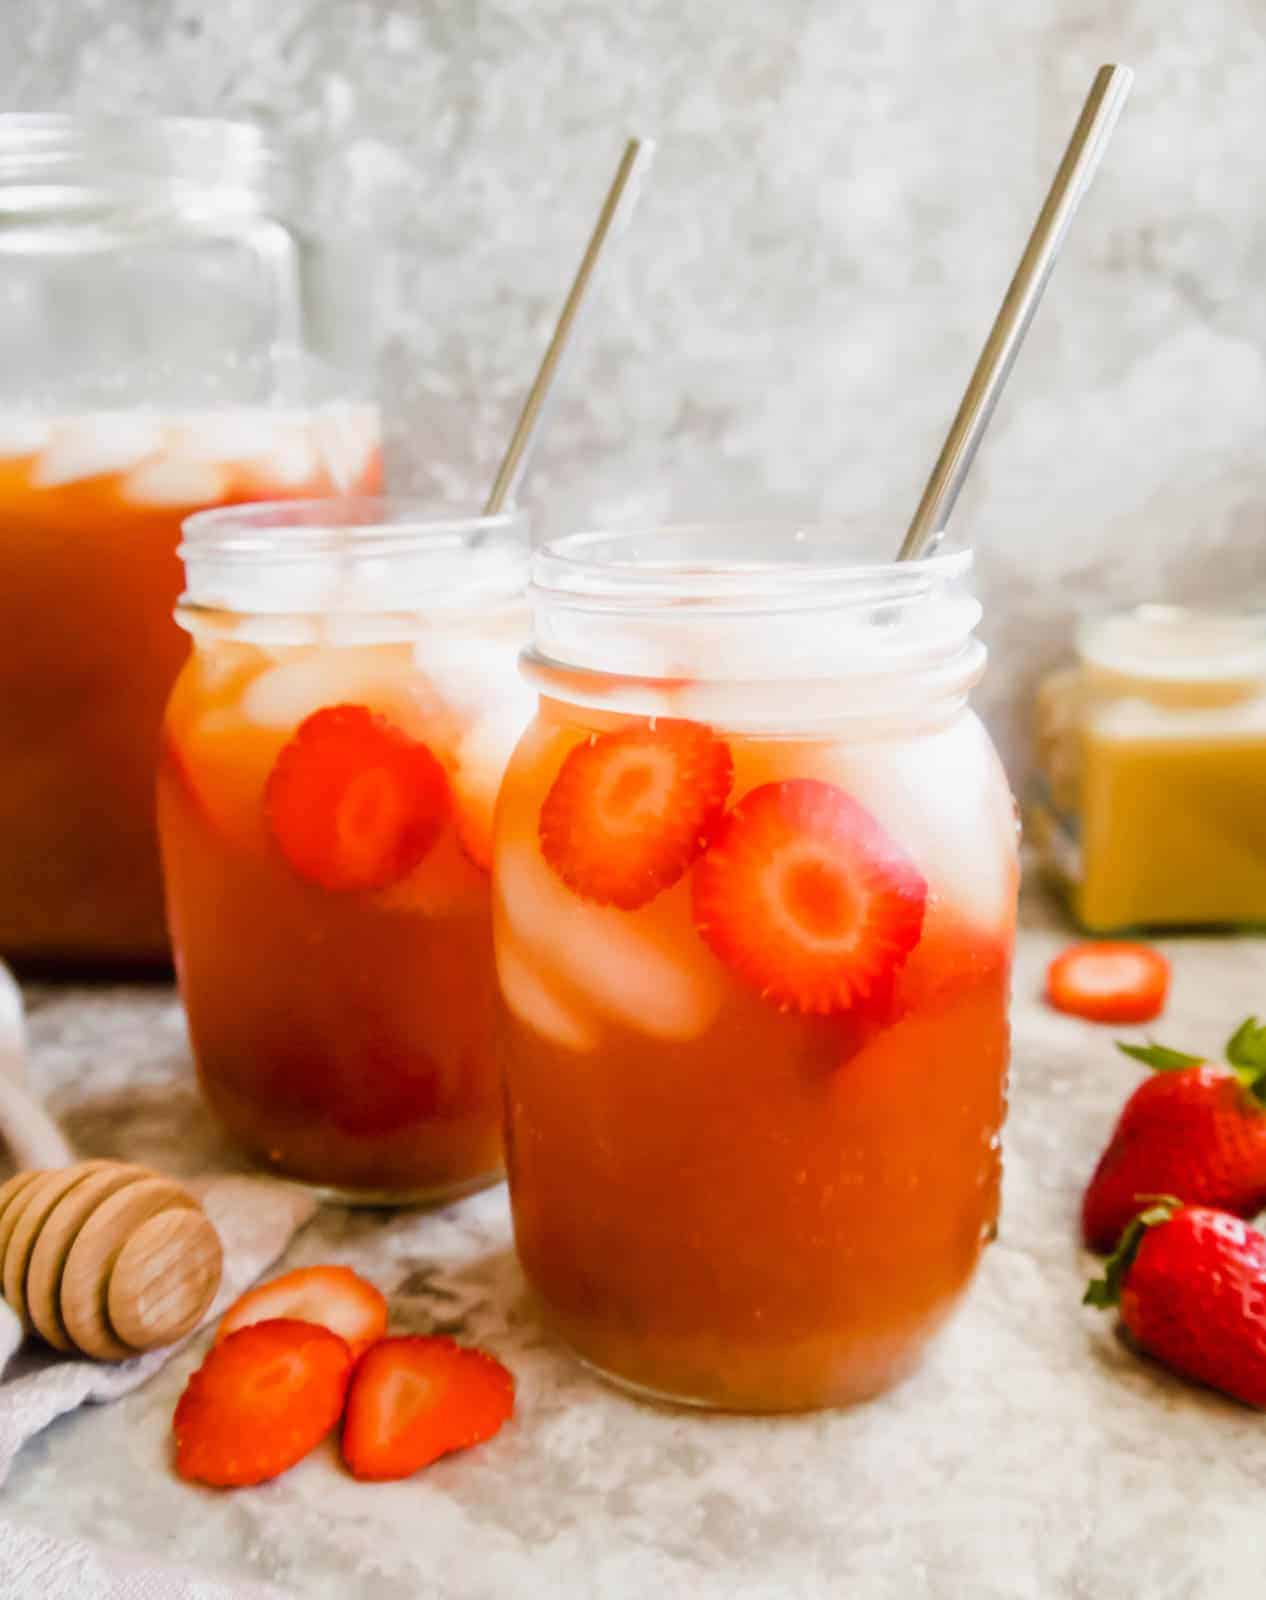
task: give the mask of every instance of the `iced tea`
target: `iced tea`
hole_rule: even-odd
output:
[[[975,613],[944,610],[951,636],[936,646],[926,597],[898,589],[884,619],[881,594],[812,595],[812,564],[768,650],[757,619],[785,577],[777,563],[703,588],[689,539],[676,556],[538,557],[537,643],[528,665],[542,704],[503,785],[495,864],[495,921],[507,1081],[508,1161],[518,1253],[553,1322],[584,1361],[641,1392],[718,1407],[771,1411],[839,1404],[872,1395],[905,1374],[962,1294],[997,1218],[1017,869],[1014,806],[991,743],[963,701],[981,658],[966,636]],[[821,664],[800,646],[826,605]],[[845,659],[831,654],[851,625],[857,633]]]
[[[327,552],[286,565],[286,535],[304,530],[253,525],[255,536],[282,551],[275,584],[263,573],[260,612],[186,603],[180,615],[195,637],[195,651],[172,696],[164,733],[159,806],[168,901],[178,972],[201,1086],[212,1109],[241,1144],[267,1167],[353,1199],[390,1201],[451,1196],[501,1175],[501,1093],[493,1042],[494,989],[489,872],[493,813],[504,765],[532,710],[515,668],[525,626],[515,548],[501,550],[503,572],[490,593],[444,608],[444,584],[459,595],[480,561],[496,572],[497,548],[456,552],[460,573],[444,575],[425,548],[411,553],[361,525],[341,530],[367,550],[359,575]],[[249,589],[254,577],[249,560],[231,582]],[[214,531],[217,516],[193,520]]]
[[[181,582],[176,550],[182,518],[196,508],[264,498],[376,490],[380,475],[377,417],[369,410],[341,408],[318,414],[249,410],[170,417],[120,413],[56,419],[0,417],[0,764],[0,950],[10,956],[47,961],[147,963],[168,959],[152,799],[163,706],[187,652],[187,641],[171,619]]]

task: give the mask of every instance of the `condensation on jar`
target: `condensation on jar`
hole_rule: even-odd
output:
[[[507,1093],[508,1164],[518,1253],[548,1316],[581,1359],[631,1389],[689,1403],[754,1411],[840,1405],[874,1394],[906,1374],[964,1291],[997,1218],[1017,876],[1014,802],[988,737],[966,701],[983,668],[965,552],[901,567],[872,563],[841,529],[690,527],[559,540],[534,558],[534,641],[524,668],[540,697],[537,718],[509,765],[498,814],[493,904]]]
[[[453,1196],[501,1176],[501,1091],[494,1058],[490,867],[493,812],[504,766],[533,709],[516,667],[525,632],[526,526],[518,516],[445,518],[406,503],[373,500],[254,507],[199,515],[186,524],[187,587],[179,615],[195,646],[168,706],[160,768],[159,811],[169,919],[200,1084],[210,1107],[241,1144],[266,1167],[354,1201],[390,1202]]]

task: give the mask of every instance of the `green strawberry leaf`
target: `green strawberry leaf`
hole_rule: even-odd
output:
[[[1249,1016],[1239,1027],[1227,1042],[1225,1053],[1228,1062],[1246,1091],[1261,1105],[1266,1105],[1266,1025],[1259,1024],[1256,1016]]]
[[[1157,1071],[1174,1071],[1200,1064],[1205,1058],[1170,1049],[1152,1042],[1142,1047],[1117,1040],[1117,1048],[1123,1053]]]
[[[1133,1219],[1125,1229],[1116,1250],[1105,1262],[1103,1277],[1090,1280],[1083,1298],[1082,1304],[1102,1309],[1119,1305],[1122,1286],[1145,1234],[1149,1228],[1168,1222],[1182,1206],[1181,1200],[1171,1196],[1139,1196],[1151,1202],[1148,1207]]]
[[[1227,1060],[1242,1077],[1248,1072],[1254,1080],[1266,1073],[1266,1025],[1260,1024],[1255,1016],[1250,1016],[1239,1027],[1227,1043],[1225,1052]]]

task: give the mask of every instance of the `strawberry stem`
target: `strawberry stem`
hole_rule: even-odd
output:
[[[1119,1304],[1122,1285],[1145,1234],[1150,1228],[1167,1223],[1184,1202],[1172,1196],[1139,1196],[1153,1202],[1129,1223],[1122,1235],[1116,1250],[1105,1262],[1103,1277],[1090,1280],[1081,1303],[1104,1310]]]

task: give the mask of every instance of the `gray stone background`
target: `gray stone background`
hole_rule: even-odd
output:
[[[548,527],[670,513],[863,512],[898,540],[1096,65],[1111,58],[1132,63],[1139,78],[1104,171],[1076,228],[954,524],[977,548],[994,662],[983,702],[1018,779],[1027,760],[1027,706],[1035,677],[1066,650],[1071,619],[1088,608],[1152,598],[1263,600],[1266,562],[1266,2],[1250,0],[623,0],[5,0],[0,13],[0,102],[6,109],[129,108],[257,116],[279,125],[326,162],[342,216],[373,216],[386,273],[381,364],[395,486],[473,491],[487,481],[627,130],[656,134],[662,150],[634,230],[606,283],[531,485]]]

